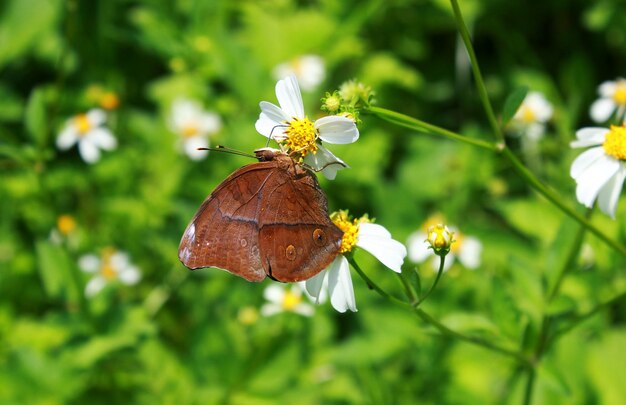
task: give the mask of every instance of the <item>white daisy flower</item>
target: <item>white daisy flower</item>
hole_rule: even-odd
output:
[[[576,191],[577,200],[590,209],[596,199],[601,210],[614,219],[617,204],[626,175],[626,126],[611,126],[610,129],[599,127],[582,128],[576,132],[577,140],[570,143],[572,148],[595,146],[580,154],[573,162],[569,174],[574,178],[577,184]]]
[[[93,274],[92,279],[86,284],[85,293],[87,297],[92,297],[102,290],[108,283],[118,280],[123,284],[128,285],[133,285],[140,281],[141,275],[139,269],[131,263],[127,254],[111,248],[103,249],[102,255],[89,254],[82,256],[79,260],[79,266],[82,271]]]
[[[279,64],[273,71],[273,75],[277,80],[294,74],[302,89],[306,91],[310,91],[316,88],[325,78],[325,65],[323,60],[320,56],[314,55],[302,55],[287,62]]]
[[[220,117],[216,113],[204,110],[200,104],[194,101],[183,99],[177,99],[172,106],[169,122],[170,129],[181,137],[181,148],[188,157],[193,160],[200,160],[205,158],[208,154],[208,150],[198,150],[198,148],[209,148],[209,142],[208,137],[221,129],[222,125]]]
[[[619,78],[614,81],[605,81],[598,87],[598,91],[600,98],[593,103],[590,108],[590,117],[596,122],[600,123],[608,121],[615,112],[618,121],[624,120],[624,114],[626,111],[626,79]]]
[[[384,265],[395,272],[400,273],[402,264],[407,254],[405,246],[391,238],[391,234],[382,226],[370,222],[366,217],[350,220],[347,211],[339,211],[330,215],[333,221],[344,233],[340,253],[325,270],[305,282],[307,291],[311,296],[322,299],[324,295],[324,289],[328,288],[331,304],[338,312],[357,311],[356,303],[348,261],[344,254],[350,253],[356,247],[362,248],[372,254]]]
[[[263,316],[269,316],[284,312],[293,312],[305,316],[312,316],[314,312],[313,306],[305,302],[303,298],[303,292],[299,284],[293,284],[290,289],[281,284],[270,284],[264,291],[264,297],[269,302],[262,306],[260,311]]]
[[[57,147],[61,150],[67,150],[78,142],[78,149],[82,159],[86,162],[92,164],[99,160],[101,155],[100,149],[109,151],[117,148],[117,141],[109,129],[103,126],[106,120],[106,113],[100,109],[91,109],[87,113],[77,115],[67,121],[56,140]]]
[[[443,271],[449,270],[453,263],[458,259],[463,266],[469,269],[477,269],[480,265],[480,257],[482,250],[482,244],[477,238],[460,233],[455,227],[445,227],[450,230],[448,232],[454,235],[454,243],[451,244],[449,253],[446,256]],[[409,261],[416,263],[422,263],[430,258],[432,267],[435,272],[439,269],[440,259],[430,247],[432,244],[427,240],[432,238],[428,231],[435,225],[439,225],[443,222],[440,216],[433,216],[422,225],[421,229],[411,234],[407,241]]]
[[[518,134],[522,134],[533,140],[538,140],[544,135],[546,124],[552,117],[554,109],[551,103],[550,104],[541,92],[531,92],[526,95],[524,100],[514,116],[511,124]]]
[[[336,157],[321,144],[320,140],[333,144],[347,144],[355,142],[359,136],[359,132],[353,120],[342,116],[325,116],[313,122],[305,116],[301,93],[296,79],[293,75],[276,82],[276,94],[280,107],[265,101],[260,102],[261,114],[255,125],[259,133],[278,142],[285,152],[297,157],[303,158],[304,162],[315,170],[320,171],[329,179],[334,179],[337,171],[347,166],[343,161]]]

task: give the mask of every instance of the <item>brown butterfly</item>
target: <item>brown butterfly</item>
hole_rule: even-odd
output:
[[[282,282],[295,282],[311,278],[330,264],[338,253],[341,244],[343,233],[329,218],[326,199],[313,172],[296,162],[285,153],[265,147],[254,152],[259,162],[247,165],[237,170],[222,182],[205,200],[188,226],[182,238],[178,252],[180,261],[191,270],[206,267],[220,268],[251,281],[262,281],[266,276]]]

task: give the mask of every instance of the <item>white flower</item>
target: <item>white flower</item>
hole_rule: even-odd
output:
[[[303,301],[303,293],[299,284],[293,284],[289,290],[284,285],[278,284],[271,284],[265,289],[264,294],[265,300],[270,301],[261,307],[261,314],[264,316],[269,316],[284,312],[293,312],[305,316],[312,316],[314,312],[313,306]]]
[[[302,55],[288,62],[282,63],[275,67],[273,74],[277,80],[291,75],[295,75],[303,90],[310,91],[319,85],[325,78],[325,65],[323,59],[316,55]]]
[[[450,268],[457,258],[462,265],[469,269],[474,269],[480,266],[480,257],[482,250],[482,244],[477,238],[461,234],[455,227],[448,227],[453,234],[454,241],[450,246],[450,250],[446,257],[443,271],[447,271]],[[409,261],[416,263],[422,263],[431,257],[431,264],[434,271],[439,270],[440,259],[435,253],[427,239],[429,237],[428,230],[432,227],[433,223],[437,224],[441,218],[436,216],[426,221],[421,229],[411,234],[407,241]]]
[[[572,148],[595,146],[581,153],[573,162],[569,173],[575,180],[577,184],[576,191],[577,200],[582,204],[590,208],[596,199],[601,210],[614,219],[617,204],[626,175],[626,126],[611,126],[610,129],[599,127],[582,128],[576,132],[577,140],[570,143]]]
[[[117,141],[109,129],[103,126],[106,120],[106,113],[100,109],[93,109],[84,114],[79,114],[67,121],[56,140],[57,147],[61,150],[66,150],[78,143],[79,153],[84,161],[91,164],[96,162],[101,158],[100,149],[109,151],[117,148]]]
[[[354,121],[342,116],[325,116],[313,122],[305,116],[301,93],[296,79],[293,75],[276,82],[276,94],[280,107],[265,101],[260,102],[261,114],[255,125],[259,133],[278,142],[285,152],[303,157],[305,163],[317,171],[321,171],[328,179],[334,179],[338,170],[344,168],[346,164],[321,145],[320,140],[333,144],[347,144],[355,142],[359,137],[359,132]]]
[[[110,282],[117,280],[126,285],[134,285],[140,280],[141,276],[139,269],[131,263],[128,254],[109,248],[103,250],[102,254],[99,256],[92,254],[82,256],[79,260],[79,266],[82,271],[93,274],[93,276],[86,286],[85,291],[86,296],[91,297],[95,295],[99,292]]]
[[[203,109],[201,105],[194,101],[183,99],[178,99],[173,103],[169,123],[170,129],[181,137],[181,148],[191,160],[200,160],[206,157],[209,151],[204,150],[198,150],[198,148],[207,148],[209,145],[208,136],[219,131],[222,126],[220,117],[215,113]]]
[[[529,92],[526,96],[513,118],[512,124],[515,129],[529,138],[533,140],[538,140],[544,135],[546,123],[552,118],[553,112],[553,107],[540,92]]]
[[[391,234],[381,225],[368,222],[366,217],[350,221],[346,211],[340,211],[331,215],[333,221],[344,233],[340,253],[325,270],[305,282],[307,291],[312,297],[319,297],[321,302],[324,296],[324,289],[327,288],[332,307],[342,313],[348,310],[357,311],[356,303],[348,261],[343,254],[351,252],[355,246],[364,249],[373,255],[384,265],[395,272],[400,273],[402,264],[407,254],[405,246],[391,238]]]
[[[619,121],[624,120],[624,113],[626,110],[626,79],[619,78],[615,81],[605,81],[598,87],[598,91],[600,98],[593,103],[590,108],[590,117],[596,122],[600,123],[608,121],[616,110],[617,112],[616,116]]]

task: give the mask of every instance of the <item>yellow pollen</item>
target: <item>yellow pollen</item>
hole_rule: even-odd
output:
[[[100,270],[101,275],[108,281],[113,280],[117,278],[117,272],[113,265],[111,261],[112,257],[115,252],[114,248],[104,248],[102,254],[102,264]]]
[[[57,225],[59,232],[63,235],[69,235],[76,227],[76,221],[72,216],[68,215],[61,215],[57,220]]]
[[[117,108],[118,107],[120,103],[119,98],[115,93],[111,92],[105,92],[100,98],[100,106],[105,109],[109,110],[113,110]]]
[[[343,231],[342,243],[339,252],[340,254],[350,252],[352,251],[358,240],[359,224],[365,222],[369,222],[368,218],[365,216],[361,218],[350,221],[347,211],[342,210],[332,214],[331,219],[335,225]]]
[[[293,311],[302,301],[302,296],[291,291],[286,291],[284,297],[283,296],[282,306],[285,311]]]
[[[84,135],[91,130],[92,126],[86,114],[79,114],[74,118],[74,122],[80,135]]]
[[[616,126],[612,125],[609,132],[606,134],[604,144],[603,142],[603,147],[606,154],[615,158],[619,160],[626,160],[626,126]]]
[[[536,116],[535,114],[530,108],[523,106],[521,116],[521,120],[526,123],[531,123],[536,121]]]
[[[303,157],[310,153],[316,154],[318,148],[316,142],[318,135],[313,123],[306,117],[302,119],[295,118],[287,124],[290,126],[285,130],[286,139],[283,141],[289,152],[297,152]]]
[[[626,105],[626,83],[622,82],[621,82],[619,83],[618,83],[614,94],[613,95],[613,99],[617,105]]]
[[[181,133],[183,137],[188,138],[192,137],[198,134],[199,130],[198,126],[193,123],[188,123],[181,129]]]

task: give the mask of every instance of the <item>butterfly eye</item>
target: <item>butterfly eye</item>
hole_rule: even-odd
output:
[[[289,245],[286,249],[285,252],[286,258],[291,261],[293,261],[296,257],[296,249],[293,245]]]
[[[325,245],[326,243],[326,237],[325,232],[318,228],[314,230],[313,235],[313,239],[315,244],[321,247]]]

